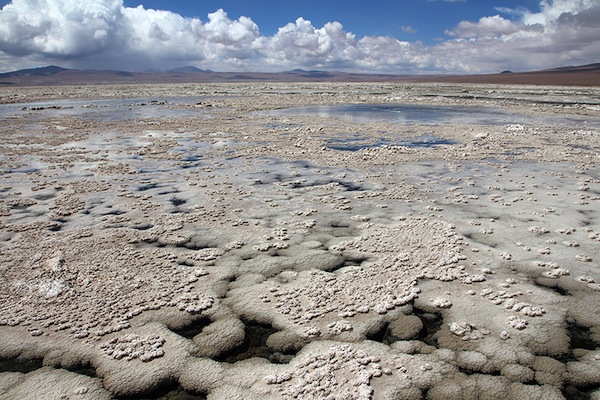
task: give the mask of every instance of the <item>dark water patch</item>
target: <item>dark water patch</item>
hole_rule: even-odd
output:
[[[574,323],[569,323],[567,329],[568,327],[568,335],[570,338],[570,345],[571,349],[578,349],[595,350],[600,347],[600,343],[597,343],[593,338],[593,334],[591,330],[587,327]]]
[[[278,331],[269,324],[258,323],[254,321],[242,320],[245,326],[245,339],[238,347],[220,356],[215,358],[217,361],[230,363],[234,363],[256,357],[267,359],[272,363],[279,364],[287,364],[297,353],[283,353],[274,351],[267,346],[267,338]]]
[[[174,188],[172,188],[167,190],[159,192],[158,195],[165,195],[177,193],[180,191]]]
[[[367,334],[367,339],[370,340],[382,343],[387,345],[391,345],[391,341],[389,339],[389,323],[384,323],[377,329]]]
[[[21,211],[25,211],[33,204],[29,205],[26,204],[22,205],[24,204],[20,205],[14,205],[10,206],[10,209],[13,211],[17,211],[15,212]]]
[[[338,138],[327,140],[327,147],[331,149],[345,151],[359,151],[365,149],[383,147],[381,146],[398,147],[421,148],[431,148],[440,145],[456,145],[458,142],[440,138],[429,134],[425,134],[419,137],[403,140],[401,139],[395,140],[387,138],[380,138],[370,139],[367,137],[360,137],[360,136],[345,138]]]
[[[442,329],[443,323],[443,319],[441,315],[432,313],[414,307],[414,314],[422,320],[423,326],[421,330],[418,335],[419,340],[420,340],[431,346],[438,347],[437,338],[437,333]]]
[[[29,373],[40,369],[45,366],[42,358],[35,358],[31,359],[20,356],[14,359],[0,359],[0,372],[10,372]],[[69,371],[94,378],[98,377],[96,371],[93,367],[90,362],[85,362],[81,361],[67,365],[58,364],[54,366],[57,368],[62,368]]]
[[[589,118],[566,117],[560,116],[537,116],[513,113],[496,107],[472,106],[445,106],[410,104],[355,104],[324,106],[318,106],[298,107],[266,111],[260,114],[275,116],[293,116],[304,115],[328,118],[339,118],[352,122],[377,122],[382,121],[394,123],[439,125],[444,124],[467,124],[490,125],[523,124],[533,123],[540,124],[561,124],[584,127],[600,126],[600,120]]]
[[[569,317],[567,321],[566,331],[569,338],[569,349],[558,357],[555,358],[562,363],[575,362],[580,361],[581,355],[599,348],[600,344],[593,337],[593,332],[587,327],[581,325]]]
[[[14,359],[10,359],[0,358],[0,372],[14,372],[27,373],[32,372],[39,369],[43,367],[42,359],[29,359],[22,357],[18,357]]]
[[[351,182],[339,180],[335,182],[337,183],[347,191],[359,191],[364,190],[363,186],[354,182]]]
[[[202,332],[202,330],[208,326],[211,322],[209,318],[205,317],[200,318],[195,320],[190,321],[186,324],[181,326],[175,327],[170,326],[169,329],[173,332],[180,336],[190,339]]]
[[[94,367],[92,366],[90,362],[81,362],[83,363],[78,363],[73,365],[63,366],[63,368],[71,372],[72,372],[94,378],[97,378],[98,376]]]
[[[12,169],[10,169],[6,172],[11,173],[23,173],[27,174],[34,173],[41,171],[40,169],[31,167],[16,167]]]
[[[184,389],[176,382],[170,382],[164,384],[157,388],[141,394],[128,396],[117,396],[113,398],[116,400],[192,400],[207,399],[203,394],[189,392]]]
[[[150,183],[146,184],[143,184],[138,186],[137,190],[140,191],[145,191],[157,188],[159,187],[159,184],[157,183]]]
[[[175,197],[171,199],[170,200],[170,201],[173,205],[177,207],[186,203],[188,201],[186,200]]]
[[[115,400],[205,400],[206,398],[205,394],[191,392],[187,391],[177,384],[170,384],[172,385],[167,385],[151,393],[139,396],[125,397],[115,397]]]
[[[469,369],[461,366],[457,366],[459,372],[460,372],[468,376],[478,375],[482,375],[482,371],[475,369]],[[486,370],[485,375],[488,376],[495,376],[499,377],[503,375],[501,373],[499,370],[495,370],[489,371]]]
[[[350,224],[344,221],[334,221],[330,222],[330,227],[335,228],[349,228],[350,226]]]
[[[48,227],[49,232],[50,231],[53,232],[57,232],[61,230],[62,228],[62,224],[54,224]]]
[[[591,400],[593,393],[600,389],[600,386],[597,386],[582,388],[569,385],[563,389],[562,393],[566,400]]]
[[[548,289],[562,296],[571,296],[571,293],[565,288],[560,285],[560,279],[555,279],[542,277],[538,277],[533,279],[533,283],[538,286],[543,288]]]
[[[177,164],[178,168],[186,170],[187,169],[191,169],[200,168],[204,166],[205,164],[199,161],[194,159],[194,157],[184,157],[181,162]]]
[[[339,138],[331,139],[326,141],[327,145],[326,147],[330,149],[344,151],[359,151],[364,149],[381,147],[379,146],[390,144],[390,142],[388,139],[380,138],[374,141],[370,141],[365,137],[348,137],[346,138]]]

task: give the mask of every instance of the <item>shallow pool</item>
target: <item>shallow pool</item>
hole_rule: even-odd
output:
[[[5,104],[0,104],[0,120],[25,117],[40,121],[44,121],[50,118],[63,117],[76,117],[82,119],[93,120],[105,122],[113,122],[142,119],[153,119],[189,117],[201,115],[209,117],[205,109],[193,107],[204,97],[170,97],[161,99],[145,98],[135,98],[100,100],[81,99],[69,100],[56,100],[40,102]]]
[[[440,106],[405,104],[350,104],[348,105],[316,106],[298,107],[267,111],[266,115],[281,116],[289,116],[304,115],[324,117],[335,117],[354,122],[375,122],[379,121],[409,124],[468,124],[491,125],[520,124],[566,124],[577,127],[600,127],[600,119],[556,116],[538,116],[522,114],[517,114],[493,107],[473,106]]]

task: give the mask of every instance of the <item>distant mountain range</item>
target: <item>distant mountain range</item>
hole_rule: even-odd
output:
[[[352,82],[397,82],[402,81],[425,82],[472,83],[507,84],[600,86],[600,63],[579,66],[570,66],[538,71],[516,73],[506,70],[496,74],[474,75],[426,75],[350,73],[335,71],[306,70],[298,69],[276,73],[254,72],[218,72],[200,69],[193,66],[187,66],[161,71],[131,72],[127,71],[66,69],[58,66],[50,66],[14,71],[0,74],[0,85],[58,85],[81,84],[174,83],[211,82],[244,82],[253,81],[276,82],[307,82],[311,81]]]
[[[45,67],[36,68],[28,69],[24,69],[11,72],[5,73],[0,74],[0,78],[4,78],[26,76],[48,76],[65,71],[68,71],[68,69],[57,66],[47,66]]]

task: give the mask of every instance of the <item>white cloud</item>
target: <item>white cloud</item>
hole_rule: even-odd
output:
[[[476,21],[463,21],[445,32],[451,37],[431,46],[426,46],[419,42],[406,42],[385,36],[367,36],[358,38],[334,20],[318,28],[302,17],[282,27],[272,36],[262,36],[258,27],[248,16],[232,20],[223,9],[210,14],[207,19],[187,18],[169,11],[124,7],[121,0],[14,0],[0,11],[0,68],[6,70],[55,63],[68,67],[137,70],[174,67],[189,64],[216,70],[254,70],[277,71],[294,68],[341,69],[390,73],[497,72],[505,69],[527,70],[564,65],[597,62],[600,51],[600,3],[596,0],[541,0],[538,13],[520,7],[515,9],[497,8],[498,15],[485,16]],[[407,32],[414,32],[407,24],[402,29]]]
[[[142,65],[160,67],[166,64],[180,65],[186,63],[210,62],[216,60],[224,64],[238,65],[254,56],[262,39],[257,26],[250,18],[242,17],[237,20],[231,20],[222,9],[208,15],[208,21],[204,22],[198,19],[189,19],[172,12],[148,9],[139,6],[135,8],[121,8],[126,24],[124,29],[128,34],[126,41],[126,48],[130,54],[134,54],[138,65],[140,60],[145,60]],[[122,54],[122,58],[127,58],[127,54]]]
[[[359,41],[361,52],[361,58],[357,61],[357,65],[364,69],[385,73],[391,71],[400,71],[403,73],[418,73],[429,70],[433,66],[431,58],[426,49],[419,42],[413,43],[399,40],[389,37],[376,36],[376,37],[366,36]]]
[[[453,60],[468,60],[468,65],[455,68],[469,72],[496,72],[503,69],[528,70],[597,62],[600,51],[600,3],[596,0],[559,0],[549,1],[545,0],[540,3],[540,12],[535,13],[522,9],[509,10],[503,9],[497,10],[513,16],[518,16],[516,20],[508,20],[499,16],[485,17],[476,22],[463,21],[447,33],[458,38],[443,43],[430,49],[438,59],[447,62]],[[444,56],[453,53],[453,57]]]
[[[35,53],[52,57],[65,58],[84,56],[101,52],[118,41],[116,36],[121,32],[121,0],[108,0],[99,2],[91,1],[65,0],[60,1],[48,0],[36,1],[14,1],[4,7],[0,13],[0,50],[8,54],[18,56],[31,54]]]
[[[322,28],[318,29],[313,26],[311,22],[299,17],[294,23],[290,23],[280,29],[273,37],[266,40],[265,46],[261,51],[267,63],[274,66],[312,66],[319,67],[331,65],[342,65],[353,62],[358,56],[358,45],[353,34],[344,31],[341,24],[337,22],[326,23]]]
[[[511,34],[519,31],[524,28],[524,24],[508,20],[498,15],[488,17],[482,17],[478,22],[462,21],[453,29],[445,31],[447,35],[460,37],[494,37]]]

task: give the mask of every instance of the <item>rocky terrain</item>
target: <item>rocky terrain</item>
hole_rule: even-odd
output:
[[[600,399],[600,124],[600,90],[591,87],[515,86],[409,83],[320,83],[235,83],[0,87],[0,112],[0,399],[29,398],[68,399],[137,398],[185,399],[453,399]],[[422,111],[417,119],[401,116],[407,106]]]

